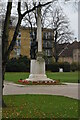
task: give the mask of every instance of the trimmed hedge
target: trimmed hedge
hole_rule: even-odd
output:
[[[9,60],[8,61],[6,65],[6,72],[29,72],[30,70],[30,60],[25,56],[21,56],[18,58],[13,58]]]
[[[60,63],[59,66],[61,68],[63,68],[63,72],[70,72],[70,64],[67,62],[63,62],[65,63]]]
[[[78,71],[79,66],[80,65],[76,63],[72,63],[71,65],[71,69],[70,67],[71,71],[74,71],[72,72]]]
[[[6,65],[6,72],[30,72],[30,62],[29,58],[28,58],[25,56],[20,56],[19,58],[15,58],[9,59]],[[46,67],[47,72],[48,71],[55,72],[59,72],[59,68],[63,68],[63,72],[67,72],[74,71],[72,72],[80,70],[80,65],[75,63],[72,63],[71,65],[67,62],[58,63],[54,62],[55,63],[47,64]]]
[[[55,63],[46,65],[46,70],[49,71],[55,72],[59,72],[59,68],[63,68],[63,72],[70,72],[70,64],[67,62],[63,62],[65,63]]]
[[[47,64],[46,66],[46,70],[49,71],[55,72],[59,72],[59,67],[58,63],[54,63],[52,64]]]

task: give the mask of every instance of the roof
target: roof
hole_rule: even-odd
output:
[[[62,57],[72,57],[73,55],[73,50],[76,49],[80,49],[80,42],[74,41],[73,43],[69,43],[59,44],[58,49],[60,51],[62,51],[60,55]]]

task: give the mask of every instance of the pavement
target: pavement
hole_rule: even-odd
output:
[[[24,85],[16,84],[8,82],[6,82],[4,83],[4,87],[3,94],[6,95],[10,95],[25,94],[40,94],[55,95],[66,96],[71,98],[80,99],[79,91],[80,89],[80,84],[76,83],[65,83],[65,85]]]

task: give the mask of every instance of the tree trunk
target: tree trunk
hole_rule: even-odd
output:
[[[59,56],[58,58],[58,54],[57,41],[57,37],[58,33],[57,30],[56,30],[54,42],[54,54],[55,62],[58,62]]]
[[[55,61],[57,64],[58,60],[58,56],[55,57]]]
[[[7,19],[5,18],[5,22],[6,22],[6,20],[8,20],[7,27],[4,22],[3,35],[2,39],[3,41],[2,41],[2,48],[3,48],[3,51],[2,51],[2,89],[4,88],[4,75],[5,75],[6,64],[9,58],[9,56],[15,45],[16,42],[16,40],[19,30],[21,24],[21,21],[22,21],[22,16],[21,15],[19,16],[18,22],[16,26],[15,31],[12,40],[9,46],[8,46],[8,36],[9,36],[9,20],[10,20],[10,12],[8,11],[9,13],[6,17],[8,17]],[[4,100],[2,100],[2,105],[3,107],[6,107],[6,105],[5,105]],[[5,30],[5,27],[6,27],[6,30]],[[9,3],[8,3],[9,4]],[[11,4],[10,5],[11,5]],[[12,8],[12,7],[11,7]],[[8,10],[8,9],[7,10]],[[11,9],[10,9],[11,10]],[[6,14],[7,14],[7,13]],[[9,15],[9,16],[8,15]]]
[[[12,6],[12,2],[8,2],[7,7],[6,16],[4,22],[2,34],[2,95],[3,95],[4,81],[4,77],[6,64],[5,59],[5,53],[7,49],[8,44],[9,30],[10,17],[11,13]],[[2,98],[2,107],[6,107],[6,106],[4,102],[3,97]]]

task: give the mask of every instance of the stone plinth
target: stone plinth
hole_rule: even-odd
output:
[[[25,80],[32,81],[54,81],[48,78],[47,77],[45,73],[45,61],[40,59],[41,60],[31,60],[30,69],[31,67],[30,72],[30,74],[28,79]]]

